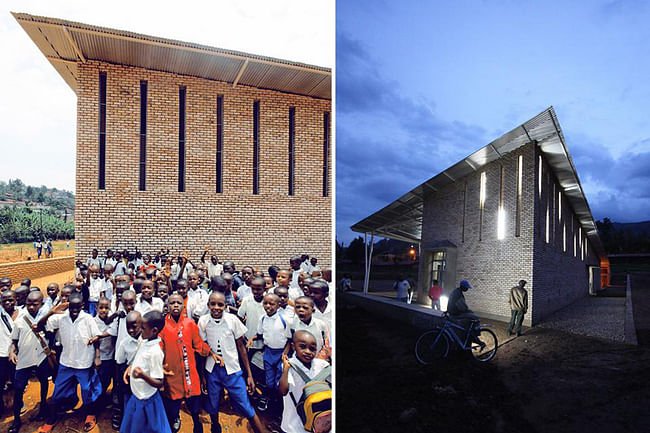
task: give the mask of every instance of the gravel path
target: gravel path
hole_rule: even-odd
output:
[[[606,339],[621,342],[625,342],[625,298],[607,297],[596,297],[588,296],[581,299],[546,318],[537,326],[560,330],[576,334]]]

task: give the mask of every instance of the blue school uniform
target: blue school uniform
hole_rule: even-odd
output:
[[[152,396],[146,399],[142,400],[132,395],[126,403],[125,411],[119,431],[122,433],[137,433],[160,432],[171,432],[160,393],[157,390]]]
[[[278,311],[271,316],[263,316],[259,323],[257,333],[263,335],[264,345],[264,349],[263,354],[266,385],[268,389],[277,389],[280,378],[282,374],[282,354],[287,341],[291,336],[290,330],[281,312]]]
[[[236,341],[246,334],[247,329],[235,315],[228,313],[224,313],[220,319],[212,318],[209,314],[201,317],[198,324],[200,334],[202,339],[207,342],[213,352],[222,357],[225,365],[218,366],[212,357],[208,357],[205,367],[208,392],[206,411],[212,415],[218,415],[219,409],[219,401],[222,389],[225,388],[228,392],[229,398],[238,413],[248,418],[254,417],[255,412],[248,395],[244,378],[240,366]]]

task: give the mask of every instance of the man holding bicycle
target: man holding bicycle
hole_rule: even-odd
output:
[[[447,312],[451,320],[459,325],[463,326],[471,336],[472,341],[482,346],[486,345],[479,340],[474,331],[474,328],[478,326],[480,321],[479,317],[474,314],[467,304],[463,293],[472,288],[471,284],[466,280],[462,280],[459,285],[459,287],[453,290],[449,298],[447,308]]]

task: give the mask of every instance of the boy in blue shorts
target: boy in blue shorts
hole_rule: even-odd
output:
[[[278,384],[282,371],[282,354],[287,355],[290,347],[290,340],[291,336],[290,329],[286,320],[278,310],[280,306],[280,300],[278,296],[274,294],[266,294],[263,300],[263,307],[266,313],[258,323],[257,334],[248,340],[247,348],[251,347],[255,339],[263,339],[264,343],[263,355],[266,387],[266,399],[260,401],[259,409],[263,411],[267,409],[269,401],[274,402],[278,399]]]
[[[255,385],[244,345],[244,336],[247,329],[235,315],[224,313],[227,307],[224,294],[218,291],[214,291],[210,294],[208,302],[209,313],[201,317],[198,324],[201,338],[208,343],[217,360],[212,357],[208,357],[206,363],[208,395],[208,409],[211,419],[211,433],[221,433],[221,428],[219,422],[219,402],[222,388],[226,388],[230,400],[235,408],[248,419],[256,432],[262,432],[263,428],[260,420],[250,402],[249,395],[253,393]],[[246,381],[243,375],[240,360],[246,372]]]
[[[45,424],[39,428],[38,433],[50,433],[57,419],[57,406],[76,395],[77,384],[80,385],[82,398],[87,414],[83,429],[86,433],[96,426],[96,401],[102,393],[101,383],[94,367],[94,360],[99,358],[99,349],[93,346],[101,334],[93,317],[82,310],[83,300],[81,294],[75,293],[70,296],[68,303],[63,303],[54,307],[44,316],[39,321],[38,328],[42,329],[45,325],[50,332],[58,329],[63,347],[58,373],[51,402],[52,409]]]
[[[49,384],[48,377],[51,373],[45,350],[47,346],[42,332],[35,333],[32,329],[32,325],[37,323],[36,319],[42,305],[43,297],[41,291],[29,293],[26,302],[26,313],[15,320],[11,336],[12,342],[9,357],[10,361],[16,365],[14,385],[14,423],[9,429],[9,433],[18,433],[21,426],[20,412],[23,406],[23,395],[29,379],[33,375],[37,376],[41,386],[39,412],[38,419],[44,420],[47,413],[47,396]]]

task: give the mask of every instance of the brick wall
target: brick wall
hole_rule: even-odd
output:
[[[88,257],[92,249],[123,248],[154,252],[161,248],[188,252],[192,260],[197,260],[206,245],[215,250],[220,260],[231,259],[240,267],[246,264],[265,268],[272,264],[286,267],[290,255],[307,253],[318,258],[320,266],[331,266],[331,197],[322,197],[323,145],[323,113],[332,110],[330,101],[241,86],[235,88],[226,83],[124,66],[89,61],[79,65],[78,92],[77,169],[75,225],[78,258]],[[98,191],[99,71],[107,73],[106,188]],[[146,191],[138,191],[140,99],[140,80],[148,81],[148,95]],[[186,86],[186,191],[178,193],[178,86]],[[216,193],[216,95],[224,95],[223,170],[223,193]],[[253,102],[260,100],[260,152],[259,195],[252,195]],[[288,196],[288,177],[289,107],[295,107],[295,195]],[[331,186],[331,151],[329,180]]]
[[[465,294],[469,307],[477,312],[486,313],[492,317],[509,318],[510,310],[507,302],[510,288],[517,284],[519,279],[525,279],[530,283],[533,279],[533,250],[535,167],[534,144],[528,144],[515,151],[507,154],[473,174],[467,176],[426,197],[423,216],[422,239],[422,256],[420,272],[420,290],[425,290],[429,282],[429,263],[426,259],[426,250],[433,250],[449,241],[453,246],[444,248],[452,259],[448,262],[448,279],[443,287],[446,294],[450,293],[462,279],[467,279],[474,288]],[[517,192],[517,167],[519,155],[523,155],[522,203],[520,236],[515,237],[515,227]],[[500,192],[501,167],[505,168],[504,185],[505,235],[501,241],[497,237],[497,220]],[[481,237],[479,241],[479,216],[480,172],[486,172],[486,192]],[[464,234],[463,240],[463,192],[466,187]]]
[[[68,257],[54,258],[19,262],[4,264],[0,264],[0,277],[7,277],[11,278],[14,284],[18,283],[23,279],[28,278],[32,280],[38,278],[69,271],[74,269],[74,257],[70,256]]]
[[[537,323],[543,318],[580,298],[588,295],[589,281],[588,266],[599,266],[599,260],[587,239],[584,230],[580,231],[578,222],[574,212],[563,193],[558,199],[559,184],[542,156],[542,185],[541,196],[536,188],[535,199],[536,231],[534,242],[533,294],[529,294],[529,301],[533,306],[533,323]],[[549,217],[549,243],[546,242],[546,222],[547,206]],[[587,243],[587,255],[582,259],[580,242]],[[536,165],[536,182],[539,181],[539,165]],[[564,243],[564,229],[566,225],[566,251]],[[537,150],[536,164],[539,164],[539,150]],[[574,252],[574,236],[576,236],[576,248]]]

